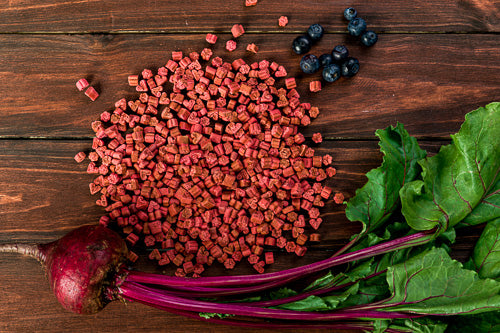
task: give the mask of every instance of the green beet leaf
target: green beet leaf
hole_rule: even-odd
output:
[[[473,314],[500,310],[500,282],[490,279],[480,279],[477,273],[463,268],[461,263],[451,259],[445,250],[441,248],[432,248],[404,262],[388,268],[386,279],[391,291],[391,297],[381,305],[388,311],[406,311],[412,313],[433,315],[456,315]]]
[[[499,215],[500,203],[500,179],[495,185],[481,201],[466,218],[457,225],[457,227],[464,227],[471,226],[482,223],[486,222],[493,219]]]
[[[500,207],[488,205],[489,200],[498,199],[493,193],[500,177],[500,103],[491,103],[468,114],[458,133],[452,136],[452,144],[442,147],[438,154],[432,157],[424,159],[419,162],[422,168],[422,180],[416,180],[405,185],[400,192],[402,207],[402,212],[407,222],[414,230],[429,230],[437,227],[440,233],[455,225],[468,216],[482,202],[484,211],[476,212],[475,224],[487,221],[500,216]]]
[[[500,217],[498,219],[488,222],[479,239],[476,244],[472,257],[472,261],[476,270],[481,278],[490,278],[500,280]]]
[[[488,312],[470,316],[459,316],[445,317],[444,319],[449,323],[445,333],[454,333],[458,332],[463,333],[489,333],[500,332],[500,311],[491,311],[493,312]]]
[[[377,130],[375,134],[379,137],[380,141],[379,143],[380,149],[384,155],[382,165],[378,168],[370,171],[365,175],[368,179],[367,183],[361,188],[356,191],[355,195],[348,203],[346,209],[346,215],[349,220],[362,222],[363,226],[361,234],[364,234],[375,229],[384,223],[395,209],[399,206],[399,190],[405,183],[413,180],[420,174],[420,168],[416,162],[426,156],[426,152],[419,147],[416,139],[410,136],[401,123],[397,123],[396,127],[391,126],[383,130]]]
[[[421,318],[405,319],[385,320],[381,320],[373,326],[379,327],[379,330],[374,330],[374,332],[385,332],[390,329],[397,332],[420,333],[444,333],[447,327],[447,324],[437,320],[426,317]]]
[[[301,311],[328,311],[336,309],[338,305],[346,299],[351,295],[355,295],[358,291],[359,283],[356,283],[343,291],[323,296],[315,296],[313,295],[301,300],[280,305],[274,308]]]

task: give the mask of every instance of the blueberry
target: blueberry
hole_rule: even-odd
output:
[[[370,46],[374,45],[377,42],[378,38],[377,34],[375,32],[371,31],[365,31],[361,36],[361,42],[366,46]]]
[[[324,31],[323,27],[319,24],[313,24],[308,28],[307,33],[312,40],[314,41],[318,41],[323,35]]]
[[[330,64],[333,63],[333,58],[331,54],[324,54],[319,57],[320,66],[324,67],[325,66]]]
[[[341,68],[336,64],[330,64],[326,66],[325,66],[323,70],[322,75],[323,79],[328,82],[333,82],[340,78],[341,74]]]
[[[353,7],[349,7],[344,10],[344,16],[346,20],[350,21],[356,17],[357,16],[357,12]]]
[[[332,52],[332,57],[334,62],[341,63],[345,60],[346,60],[349,54],[348,49],[343,45],[338,45],[336,46],[335,46]]]
[[[311,54],[304,55],[300,62],[300,67],[303,72],[307,74],[311,74],[319,70],[320,64],[318,59],[316,56]]]
[[[360,64],[359,66],[359,62],[356,58],[349,57],[346,61],[342,63],[341,70],[342,76],[349,77],[351,77],[357,74],[359,70]]]
[[[348,33],[354,36],[360,36],[366,29],[366,25],[367,27],[365,20],[359,17],[356,17],[350,21],[347,27]]]
[[[307,35],[302,35],[294,39],[292,46],[293,51],[298,54],[303,54],[308,52],[311,48],[312,41],[310,37]]]

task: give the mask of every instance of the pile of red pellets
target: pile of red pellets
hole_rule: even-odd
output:
[[[320,241],[320,236],[316,231],[322,222],[319,210],[331,196],[332,189],[320,183],[336,174],[330,155],[316,156],[314,149],[305,144],[305,138],[299,131],[300,126],[307,126],[319,113],[318,108],[301,102],[293,79],[287,79],[285,87],[277,89],[275,81],[288,75],[282,65],[265,60],[249,64],[240,58],[230,63],[212,55],[211,49],[205,49],[200,53],[173,52],[166,65],[155,70],[144,69],[140,75],[130,75],[127,82],[140,93],[137,100],[122,99],[116,102],[114,110],[102,112],[99,120],[91,124],[95,133],[87,173],[97,175],[90,187],[91,194],[100,194],[97,204],[104,207],[107,214],[100,219],[100,224],[118,226],[132,249],[146,247],[151,251],[149,257],[160,265],[175,264],[177,276],[198,276],[216,260],[231,270],[239,261],[246,260],[259,272],[274,262],[273,249],[282,248],[299,256],[306,254],[306,245]],[[87,157],[82,151],[74,157],[79,163]],[[131,250],[130,260],[135,261],[138,256]]]

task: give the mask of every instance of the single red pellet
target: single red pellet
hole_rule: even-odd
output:
[[[133,263],[137,261],[139,257],[136,253],[132,251],[128,251],[127,259],[131,262]]]
[[[180,61],[183,57],[183,52],[181,51],[172,51],[172,60],[175,61]]]
[[[86,154],[83,152],[78,152],[74,157],[75,161],[78,163],[80,163],[84,161],[86,157]]]
[[[316,143],[321,143],[323,140],[321,133],[314,133],[312,136],[312,140]]]
[[[246,48],[247,51],[254,53],[258,53],[259,49],[259,48],[256,44],[252,43],[249,43]]]
[[[90,88],[89,86],[85,92],[85,95],[91,99],[93,101],[94,101],[98,98],[99,94],[97,92],[94,88],[90,86]]]
[[[332,167],[328,167],[326,170],[326,172],[328,176],[328,177],[332,177],[336,175],[336,169]]]
[[[244,34],[246,32],[241,24],[236,24],[231,28],[231,32],[234,38],[236,38]]]
[[[311,107],[309,110],[309,116],[312,118],[316,118],[319,114],[319,108],[317,107]]]
[[[258,1],[259,0],[245,0],[245,6],[253,6],[257,5]]]
[[[274,262],[274,256],[273,252],[266,252],[265,255],[265,263],[269,265],[269,264],[273,264]]]
[[[82,91],[86,89],[89,85],[88,81],[86,79],[82,78],[76,82],[76,86],[79,91]]]
[[[335,192],[334,198],[334,202],[337,204],[342,204],[344,201],[344,195],[342,193],[338,192],[336,194]]]
[[[295,78],[288,78],[286,79],[285,80],[285,84],[287,89],[293,89],[297,87]]]
[[[129,86],[133,86],[134,87],[138,85],[139,83],[139,76],[137,75],[129,75],[128,78],[128,82]]]
[[[278,25],[281,27],[285,27],[288,23],[288,17],[286,16],[280,16],[280,18],[278,20]]]
[[[208,33],[206,36],[206,41],[211,44],[215,44],[217,40],[218,37],[214,34]]]
[[[326,153],[323,157],[323,163],[325,166],[329,166],[333,161],[333,159],[331,155],[327,154]]]
[[[237,43],[233,40],[228,40],[226,43],[226,50],[228,50],[230,52],[234,51],[236,48],[237,47]]]
[[[200,55],[203,60],[207,61],[211,58],[213,54],[212,50],[208,48],[205,48],[201,51]]]
[[[313,81],[312,80],[309,84],[309,90],[312,92],[317,92],[321,91],[321,81],[317,80]]]

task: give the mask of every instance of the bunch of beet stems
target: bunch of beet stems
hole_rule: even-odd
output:
[[[110,301],[122,299],[137,302],[180,315],[214,323],[246,327],[295,329],[299,328],[372,330],[374,326],[373,320],[415,318],[421,315],[395,311],[378,311],[386,308],[382,302],[343,308],[338,310],[312,312],[272,308],[280,305],[301,300],[313,295],[321,295],[350,286],[354,281],[336,285],[332,283],[288,297],[253,302],[249,296],[276,288],[336,266],[372,257],[393,251],[424,244],[433,239],[433,230],[419,232],[349,253],[337,254],[327,259],[303,266],[271,273],[252,275],[205,277],[193,278],[169,276],[126,269],[124,263],[128,250],[122,238],[110,229],[99,226],[84,226],[74,230],[55,242],[38,245],[8,244],[0,245],[0,252],[15,252],[33,257],[45,266],[50,284],[56,296],[64,308],[77,313],[92,314],[102,310]],[[385,273],[381,271],[364,278],[366,280]],[[386,332],[408,332],[389,329]],[[68,280],[78,282],[68,284]]]
[[[377,305],[367,309],[352,307],[333,311],[311,312],[268,308],[304,299],[312,295],[320,295],[344,288],[355,282],[350,282],[340,285],[328,285],[285,298],[252,302],[248,301],[238,301],[236,296],[242,299],[247,295],[270,290],[332,267],[368,258],[393,251],[427,243],[432,237],[432,232],[426,231],[416,233],[390,241],[352,252],[339,255],[307,265],[271,273],[252,275],[189,278],[170,276],[133,271],[126,271],[122,282],[117,283],[120,296],[128,300],[134,301],[177,314],[200,319],[199,313],[212,313],[231,315],[225,318],[211,318],[203,319],[211,322],[231,325],[255,327],[297,328],[364,329],[374,328],[367,318],[380,319],[413,318],[420,316],[407,313],[377,311]],[[232,316],[269,319],[273,319],[273,322],[260,322],[236,319]],[[385,272],[381,271],[365,278],[365,280]],[[229,302],[225,297],[233,297]],[[355,322],[361,318],[365,321]],[[297,321],[297,325],[289,321]],[[211,300],[216,298],[219,302]],[[210,300],[199,300],[201,298]]]

